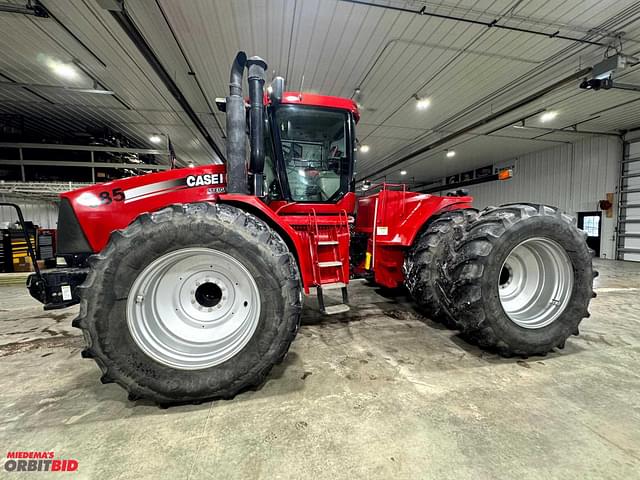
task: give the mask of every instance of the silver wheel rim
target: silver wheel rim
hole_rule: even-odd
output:
[[[127,321],[129,330],[135,342],[145,354],[160,363],[177,369],[192,370],[203,369],[223,363],[239,353],[252,337],[257,327],[260,315],[260,295],[254,278],[244,265],[230,255],[214,249],[194,247],[170,252],[153,261],[139,274],[131,288],[127,302]]]
[[[565,309],[571,297],[573,286],[573,270],[571,261],[565,250],[555,241],[545,238],[536,237],[527,240],[519,244],[511,251],[503,264],[498,282],[499,295],[503,310],[512,321],[523,328],[536,329],[544,327],[555,321]]]

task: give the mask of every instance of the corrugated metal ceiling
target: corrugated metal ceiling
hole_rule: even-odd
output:
[[[359,158],[359,178],[379,170],[402,156],[466,126],[602,58],[604,48],[576,42],[388,9],[383,6],[420,10],[484,22],[499,20],[499,24],[608,43],[614,34],[624,31],[623,48],[631,54],[640,51],[640,3],[630,0],[530,0],[464,0],[458,1],[370,0],[371,6],[342,0],[137,0],[124,3],[141,32],[220,148],[224,146],[224,117],[214,110],[214,98],[226,94],[230,63],[238,49],[266,58],[271,73],[285,75],[290,88],[348,97],[359,87],[362,117],[357,137],[372,148]],[[27,125],[51,136],[106,126],[147,147],[149,134],[160,132],[169,134],[180,158],[198,163],[210,162],[215,154],[109,13],[94,0],[46,0],[42,2],[76,39],[54,20],[0,13],[0,72],[13,81],[63,86],[64,82],[52,75],[42,59],[51,58],[78,62],[88,74],[78,86],[93,86],[93,80],[116,96],[53,91],[0,88],[0,113],[23,113]],[[509,123],[544,109],[558,110],[557,119],[544,125],[559,129],[579,122],[579,129],[608,131],[640,126],[640,94],[618,91],[587,92],[579,90],[576,82],[451,142],[380,174],[394,178],[401,167],[409,172],[419,182],[570,141],[576,135],[513,129]],[[423,112],[416,109],[414,95],[430,97],[432,106]],[[620,81],[640,83],[640,68],[623,74]],[[455,161],[443,158],[445,148],[456,148]],[[526,123],[541,127],[535,116]]]

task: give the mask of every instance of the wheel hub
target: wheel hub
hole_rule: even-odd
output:
[[[260,295],[254,278],[242,263],[224,252],[207,248],[193,247],[170,252],[153,261],[139,274],[131,288],[127,303],[127,319],[129,330],[135,342],[146,355],[165,365],[179,369],[191,370],[207,368],[224,362],[239,353],[249,341],[257,327],[260,314]]]
[[[195,299],[197,303],[203,307],[212,308],[219,304],[223,294],[222,289],[218,284],[211,282],[205,282],[196,288],[195,293]]]
[[[565,250],[557,242],[546,238],[537,237],[526,240],[512,249],[502,266],[498,282],[499,297],[504,311],[512,321],[523,328],[534,329],[545,327],[555,321],[565,309],[571,297],[573,286],[573,269],[571,261]]]

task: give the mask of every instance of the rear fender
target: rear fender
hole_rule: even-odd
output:
[[[402,267],[407,249],[411,246],[418,235],[438,216],[447,211],[471,207],[472,197],[444,197],[401,190],[386,190],[358,199],[358,213],[356,219],[356,232],[368,236],[367,253],[371,257],[368,265],[365,259],[358,267],[358,271],[372,270],[377,284],[390,288],[394,288],[402,284],[404,277]]]
[[[422,222],[417,229],[411,228],[411,235],[407,238],[408,246],[412,245],[415,240],[419,235],[421,233],[428,228],[431,223],[441,215],[447,212],[455,210],[472,208],[471,202],[462,202],[458,203],[454,202],[455,203],[448,203],[432,213],[424,218],[422,218]]]
[[[438,196],[404,191],[384,190],[371,196],[363,197],[358,200],[358,214],[356,218],[356,231],[366,234],[372,239],[374,235],[374,222],[375,224],[375,239],[377,244],[398,247],[409,247],[422,229],[439,214],[452,210],[471,207],[472,197],[460,197]]]

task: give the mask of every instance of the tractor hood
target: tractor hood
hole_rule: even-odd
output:
[[[169,205],[215,200],[219,194],[225,192],[226,184],[226,170],[224,165],[208,165],[197,167],[171,170],[121,179],[114,181],[90,186],[61,194],[61,204],[58,222],[58,250],[60,254],[75,254],[100,251],[106,244],[112,231],[124,228],[142,213],[154,211]]]

